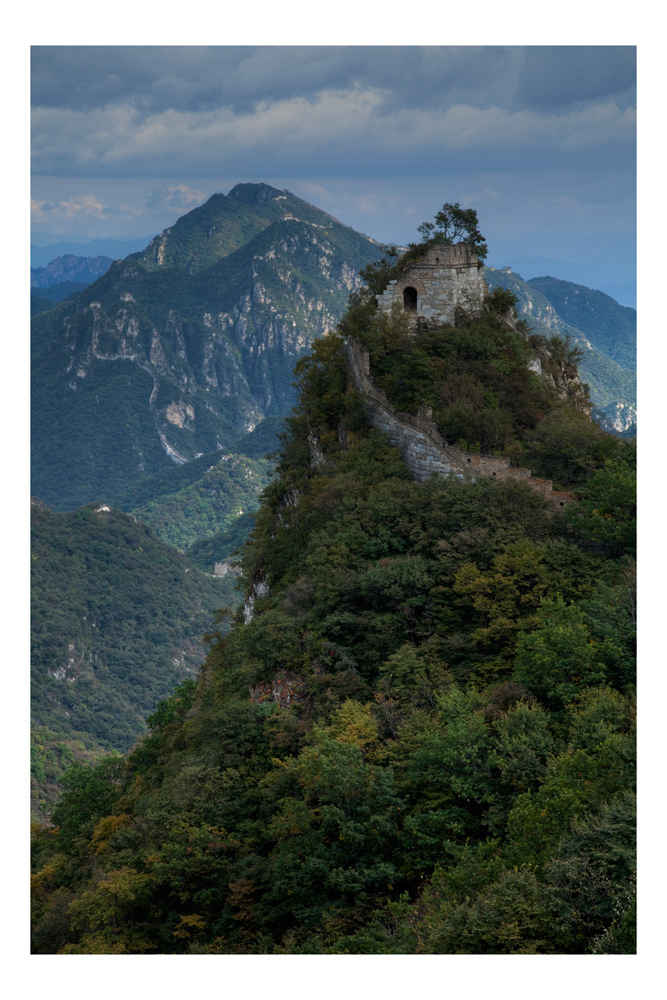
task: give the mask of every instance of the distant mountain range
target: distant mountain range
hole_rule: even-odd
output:
[[[83,257],[107,256],[114,260],[122,258],[131,253],[143,250],[151,240],[152,236],[140,237],[124,240],[106,238],[89,240],[82,236],[48,243],[44,245],[33,242],[30,247],[31,259],[31,268],[44,267],[56,258],[68,255]]]
[[[76,282],[91,283],[107,271],[113,262],[112,258],[104,256],[92,257],[88,256],[84,257],[67,254],[51,260],[45,267],[31,267],[31,288],[38,289],[46,289],[63,282]]]
[[[579,345],[583,353],[579,368],[582,379],[589,384],[594,407],[593,416],[606,429],[619,433],[634,433],[637,418],[636,401],[636,310],[621,305],[605,293],[566,281],[549,277],[533,278],[526,282],[517,274],[507,269],[485,268],[488,289],[507,287],[518,297],[518,312],[534,332],[549,336],[568,337]]]
[[[80,292],[88,285],[106,272],[114,261],[109,257],[82,257],[71,255],[64,255],[49,262],[45,267],[31,268],[31,317],[49,309],[52,305]]]
[[[503,266],[509,266],[515,273],[519,273],[527,280],[546,275],[551,275],[567,282],[571,282],[603,292],[613,298],[619,303],[636,309],[636,282],[622,282],[618,280],[620,273],[618,269],[610,276],[599,262],[587,261],[569,261],[540,255],[510,257],[504,260],[494,262],[494,267],[501,270]]]
[[[259,433],[264,419],[284,416],[294,403],[293,366],[316,338],[334,328],[347,304],[349,293],[359,286],[359,270],[382,255],[382,247],[303,200],[265,184],[239,184],[227,195],[217,194],[153,239],[144,250],[112,263],[109,270],[82,291],[34,318],[32,326],[33,372],[33,493],[57,509],[71,509],[96,499],[116,504],[143,479],[216,452],[243,456],[238,440],[249,432]],[[636,417],[635,356],[635,312],[600,292],[557,279],[536,277],[527,282],[514,272],[486,268],[489,288],[502,284],[516,293],[521,313],[536,332],[573,338],[584,351],[581,374],[590,385],[597,420],[619,433],[632,431]]]

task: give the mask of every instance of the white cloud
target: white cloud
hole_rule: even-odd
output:
[[[335,196],[330,191],[319,184],[308,181],[301,181],[298,186],[299,193],[310,198],[317,198],[322,205],[327,204],[335,200]]]
[[[146,201],[146,207],[152,209],[158,207],[164,209],[170,208],[191,210],[201,204],[206,198],[205,192],[200,189],[195,189],[182,182],[170,185],[154,190]]]
[[[57,202],[49,202],[45,200],[31,199],[31,217],[34,224],[39,224],[46,221],[50,222],[70,221],[76,219],[102,219],[106,217],[109,210],[101,200],[93,193],[88,193],[80,196],[76,196]]]
[[[121,175],[179,173],[203,176],[209,171],[305,174],[324,173],[343,175],[380,172],[391,164],[396,172],[433,173],[469,156],[488,156],[490,161],[519,163],[527,152],[533,161],[623,146],[632,148],[635,136],[635,112],[610,103],[593,104],[558,114],[459,104],[445,108],[385,109],[385,93],[377,88],[356,88],[346,91],[323,91],[313,101],[300,97],[259,104],[254,112],[236,116],[227,108],[202,111],[167,110],[144,118],[127,104],[86,111],[39,108],[34,114],[33,156],[36,173]]]

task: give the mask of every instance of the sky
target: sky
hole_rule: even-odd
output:
[[[631,285],[635,279],[636,50],[634,46],[584,45],[556,46],[286,45],[264,46],[148,46],[34,45],[31,53],[32,189],[32,239],[42,245],[64,239],[151,237],[218,191],[227,192],[239,181],[263,181],[289,190],[380,242],[403,244],[420,239],[416,229],[449,201],[476,209],[494,267],[518,261],[526,272],[550,273],[596,287]]]

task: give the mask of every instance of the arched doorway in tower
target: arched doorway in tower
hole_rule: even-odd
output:
[[[414,287],[408,286],[403,290],[403,303],[405,312],[417,312],[417,291]]]

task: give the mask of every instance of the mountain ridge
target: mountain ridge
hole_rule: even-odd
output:
[[[280,195],[251,206],[234,197],[219,195],[181,219],[168,231],[164,259],[158,239],[144,252],[113,263],[108,272],[70,303],[65,303],[36,318],[32,337],[38,353],[33,366],[35,413],[35,492],[57,506],[75,506],[90,499],[89,489],[111,501],[142,473],[156,471],[166,465],[147,436],[153,423],[165,457],[184,461],[222,446],[226,451],[234,440],[257,425],[264,416],[285,414],[293,404],[292,367],[315,339],[332,329],[345,308],[349,292],[358,285],[358,269],[378,257],[378,246],[299,199]],[[124,380],[119,365],[129,363],[142,368],[154,381],[142,390],[143,403],[135,390],[124,406],[133,419],[118,427],[118,439],[124,441],[117,471],[105,472],[95,458],[92,442],[85,448],[89,456],[77,472],[78,483],[69,483],[71,460],[60,462],[62,487],[53,494],[59,453],[53,438],[63,438],[65,449],[71,451],[68,427],[73,392],[88,400],[83,407],[91,429],[108,409],[108,384]],[[243,214],[253,235],[248,241],[236,232],[237,247],[226,244],[211,265],[203,267],[220,248],[210,220]],[[297,208],[307,219],[283,218],[286,207]],[[146,379],[137,373],[129,380],[133,384]],[[100,365],[109,366],[116,374],[100,371]],[[150,398],[149,415],[145,413],[145,398]]]
[[[75,281],[90,283],[106,272],[113,262],[112,258],[104,256],[89,257],[79,257],[69,254],[65,254],[50,261],[45,267],[31,267],[31,288],[49,288],[62,282]]]
[[[31,267],[45,267],[56,258],[68,254],[79,257],[104,256],[114,259],[122,258],[131,253],[143,250],[152,238],[152,236],[140,237],[126,239],[106,238],[86,238],[81,234],[70,239],[62,238],[56,242],[38,243],[30,242]],[[48,240],[48,236],[41,237]]]
[[[485,268],[489,288],[506,287],[517,296],[519,313],[535,331],[547,336],[555,334],[577,343],[583,351],[580,367],[581,375],[591,386],[591,398],[594,406],[593,415],[606,428],[618,433],[631,432],[636,424],[636,311],[630,307],[622,306],[605,293],[549,277],[524,280],[514,272],[503,269]],[[567,321],[556,306],[568,297],[580,294],[579,289],[588,306],[587,311],[566,309],[569,319],[577,319],[579,326]],[[611,328],[606,331],[600,319],[600,313]]]

